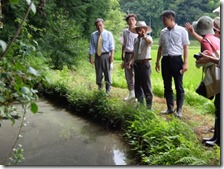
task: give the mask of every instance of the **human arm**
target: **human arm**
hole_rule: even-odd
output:
[[[95,45],[94,38],[94,34],[92,34],[91,37],[89,48],[89,62],[92,64],[94,64],[94,60],[93,56],[95,53]]]
[[[124,32],[122,33],[121,42],[122,48],[121,57],[122,61],[124,61],[125,53],[125,46],[126,42],[125,39]]]
[[[219,64],[219,60],[220,62],[219,58],[213,56],[211,52],[207,50],[206,50],[203,52],[199,54],[202,56],[197,62],[199,64],[206,64],[210,62],[217,64]]]
[[[110,52],[109,59],[109,63],[112,63],[114,59],[114,50],[111,50]]]
[[[162,48],[163,47],[159,46],[157,53],[156,65],[155,68],[157,72],[160,72],[160,61],[162,53]]]
[[[182,65],[182,70],[179,72],[182,74],[187,71],[188,67],[188,45],[184,45],[183,48],[184,54],[183,52],[184,57],[183,60],[184,58],[183,67]]]
[[[94,60],[91,53],[90,55],[89,53],[89,62],[93,65],[94,64]]]
[[[121,57],[122,61],[124,61],[125,55],[125,51],[124,50],[125,46],[123,44],[122,46],[122,50]]]
[[[149,36],[145,33],[143,37],[145,40],[147,44],[151,44],[152,46],[153,41],[151,36]]]
[[[194,30],[192,26],[188,21],[185,25],[186,30],[190,33],[190,35],[194,37],[197,41],[202,42],[200,41],[204,38],[203,37],[197,34]]]

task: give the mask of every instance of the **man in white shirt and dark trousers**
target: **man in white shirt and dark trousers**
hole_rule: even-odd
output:
[[[161,56],[163,56],[161,61],[162,75],[163,80],[164,84],[164,95],[166,99],[167,105],[167,110],[160,112],[166,114],[170,114],[174,113],[174,96],[172,88],[172,78],[174,78],[176,93],[176,101],[177,109],[176,116],[180,118],[182,115],[184,99],[185,95],[183,85],[183,74],[187,71],[188,67],[188,45],[190,44],[188,34],[184,27],[177,25],[175,21],[175,17],[176,15],[174,11],[170,10],[167,10],[162,13],[162,20],[165,27],[160,33],[159,44],[158,53],[157,51],[156,71],[159,72],[160,70],[160,60]],[[181,58],[183,54],[183,59]]]

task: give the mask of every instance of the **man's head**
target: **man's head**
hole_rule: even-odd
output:
[[[101,18],[97,18],[95,22],[96,29],[97,29],[100,34],[104,29],[104,20]]]
[[[138,34],[139,36],[143,36],[145,33],[149,33],[153,31],[152,30],[151,27],[147,26],[145,22],[146,21],[139,21],[135,24],[137,25],[131,29],[131,32]]]
[[[136,26],[135,25],[137,21],[137,16],[135,14],[131,13],[132,14],[128,14],[125,19],[129,26],[130,27]]]
[[[175,21],[176,13],[174,11],[170,10],[166,10],[162,13],[161,17],[162,16],[164,26],[167,27],[173,27],[174,23],[175,25]]]

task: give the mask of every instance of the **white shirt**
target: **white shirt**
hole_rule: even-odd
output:
[[[168,28],[165,28],[161,31],[159,41],[159,46],[163,47],[162,48],[162,56],[173,55],[182,55],[183,51],[183,46],[185,45],[189,45],[190,43],[188,35],[188,33],[185,29],[185,28],[176,24],[173,29],[169,30]]]
[[[127,52],[133,52],[134,50],[134,40],[138,35],[134,33],[132,33],[128,28],[124,30],[122,34],[122,37],[121,42],[122,46],[125,46],[124,51]]]
[[[145,39],[141,37],[142,38],[137,37],[136,39],[135,37],[134,44],[134,60],[138,60],[151,59],[151,48],[153,41],[152,37],[149,35],[147,35],[147,38],[149,38],[151,42],[150,44],[147,43]]]

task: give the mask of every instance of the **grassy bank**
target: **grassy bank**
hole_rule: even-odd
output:
[[[121,132],[126,143],[129,144],[131,152],[134,154],[133,165],[220,165],[220,147],[209,148],[202,145],[200,141],[200,136],[197,134],[195,129],[199,129],[209,122],[210,126],[213,126],[213,116],[207,115],[201,115],[200,112],[204,112],[204,108],[197,106],[200,99],[204,100],[198,96],[193,96],[195,101],[192,102],[193,106],[190,105],[188,100],[184,109],[184,117],[182,120],[178,119],[173,116],[161,116],[159,112],[165,107],[165,103],[164,98],[160,97],[162,92],[162,82],[159,74],[152,77],[154,82],[157,81],[153,78],[155,77],[159,79],[157,83],[153,85],[155,96],[153,106],[154,112],[149,111],[137,103],[135,102],[125,102],[121,99],[127,94],[123,73],[119,66],[121,61],[115,59],[113,74],[113,85],[110,97],[106,97],[105,92],[99,92],[95,83],[95,72],[94,67],[85,60],[75,69],[78,71],[71,71],[65,68],[61,71],[46,70],[46,75],[49,79],[50,83],[46,85],[42,89],[46,94],[54,98],[63,98],[74,113],[90,119],[108,128],[113,128]],[[192,93],[189,88],[189,93],[186,91],[187,99]],[[156,92],[156,90],[161,90],[161,91]]]

